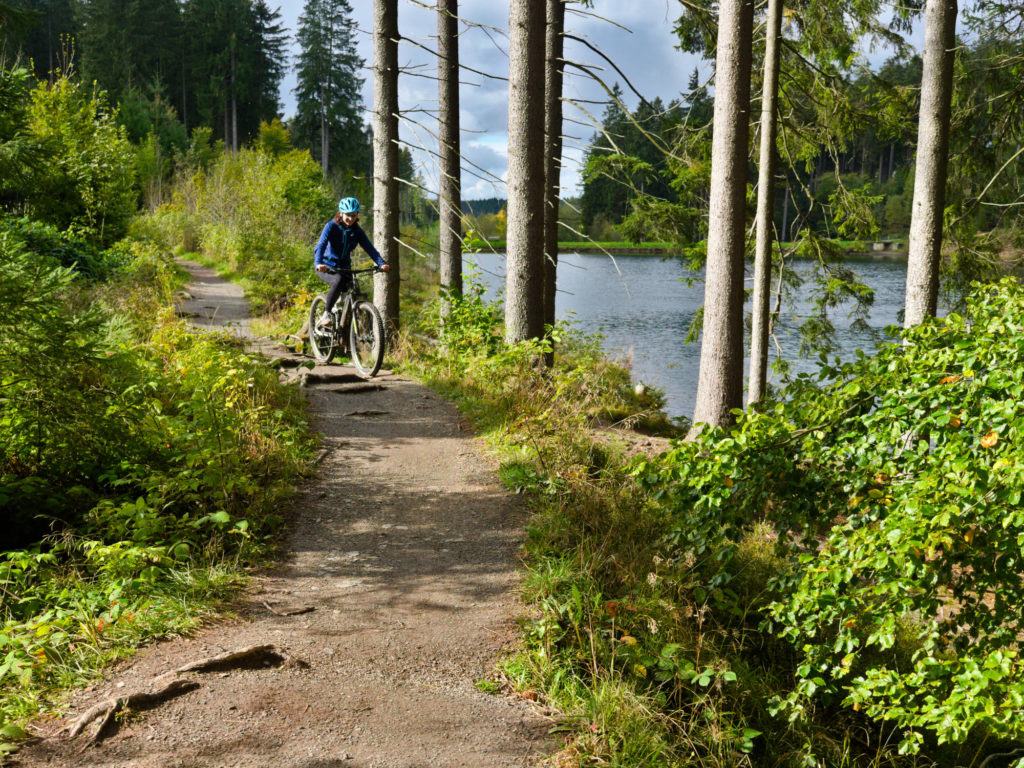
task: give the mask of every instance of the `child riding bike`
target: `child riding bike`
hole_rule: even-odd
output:
[[[314,249],[314,264],[318,278],[331,286],[326,298],[326,308],[317,322],[317,327],[327,327],[331,321],[331,312],[340,294],[350,286],[352,278],[348,271],[352,268],[351,253],[358,244],[384,272],[389,271],[389,267],[369,240],[365,232],[358,224],[360,205],[355,197],[346,197],[339,200],[338,212],[326,224]]]

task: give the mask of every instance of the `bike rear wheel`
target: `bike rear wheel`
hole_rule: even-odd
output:
[[[353,305],[349,331],[349,349],[353,364],[361,375],[367,378],[374,376],[380,370],[384,356],[385,348],[384,325],[378,309],[369,301],[359,301]]]
[[[322,293],[313,298],[310,306],[309,313],[308,333],[311,351],[313,356],[318,362],[327,363],[331,361],[336,353],[338,348],[333,323],[326,328],[318,329],[317,324],[320,318],[326,309],[326,298]]]

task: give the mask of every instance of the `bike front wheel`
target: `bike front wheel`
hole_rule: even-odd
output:
[[[369,301],[358,301],[353,307],[349,330],[349,350],[353,364],[361,375],[367,378],[374,376],[380,369],[384,358],[385,346],[384,325],[378,309]]]
[[[337,346],[333,325],[318,329],[317,324],[320,318],[326,309],[326,297],[321,294],[313,298],[309,311],[308,333],[311,351],[314,358],[317,362],[327,363],[332,360],[337,350]]]

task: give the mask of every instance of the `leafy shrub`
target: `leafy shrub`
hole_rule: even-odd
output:
[[[277,509],[310,448],[298,394],[279,385],[276,372],[243,351],[228,335],[197,334],[175,319],[169,303],[176,276],[167,256],[151,242],[125,241],[114,246],[124,263],[111,282],[88,285],[47,257],[29,253],[7,233],[0,231],[0,390],[4,398],[0,419],[0,515],[5,521],[5,552],[0,554],[0,722],[25,716],[52,702],[49,693],[148,637],[192,627],[208,597],[222,594],[233,569],[260,556],[281,519]]]
[[[1024,291],[1014,279],[976,290],[965,316],[952,315],[906,332],[904,342],[844,366],[824,366],[817,382],[803,376],[786,394],[789,398],[761,412],[741,414],[735,429],[705,431],[696,442],[678,445],[658,460],[638,464],[633,473],[676,519],[665,550],[684,565],[689,589],[700,590],[724,611],[737,608],[735,555],[744,529],[753,520],[767,520],[776,530],[767,542],[791,563],[774,584],[775,597],[765,615],[797,651],[795,688],[779,696],[775,709],[799,720],[817,703],[845,706],[896,725],[902,732],[901,752],[916,752],[925,744],[963,744],[976,733],[1010,741],[1024,737],[1020,715],[1024,688],[1017,664],[1024,589],[1021,562],[1024,522],[1020,507],[1024,477],[1017,450],[1024,421],[1019,405],[1024,389]]]
[[[20,201],[32,185],[32,179],[43,166],[45,158],[43,147],[29,132],[29,106],[31,98],[31,73],[26,69],[0,66],[0,205],[12,205]]]
[[[259,150],[245,149],[236,154],[223,153],[206,171],[199,170],[179,184],[170,210],[178,214],[179,245],[194,235],[199,248],[216,256],[219,262],[242,277],[255,309],[261,311],[288,303],[298,286],[306,285],[312,278],[312,247],[319,229],[332,209],[332,196],[324,183],[321,171],[307,153],[293,150],[276,156]]]
[[[67,231],[60,231],[54,226],[41,223],[27,217],[0,217],[0,231],[9,232],[27,250],[41,258],[52,260],[59,265],[73,269],[90,279],[107,279],[125,263],[117,249],[103,249],[86,239]]]
[[[101,245],[113,242],[124,234],[129,219],[135,212],[137,196],[134,174],[135,153],[102,93],[89,92],[83,83],[62,76],[52,83],[40,83],[33,93],[29,114],[29,132],[46,148],[47,166],[36,177],[24,200],[33,218],[63,229],[69,228]]]

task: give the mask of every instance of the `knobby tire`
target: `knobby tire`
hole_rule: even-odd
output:
[[[320,293],[312,300],[309,311],[309,318],[308,333],[311,351],[315,360],[322,363],[330,363],[339,348],[334,335],[332,326],[322,330],[317,330],[317,322],[325,310],[326,306],[326,296]]]
[[[373,377],[380,369],[384,358],[385,348],[385,341],[383,320],[377,307],[369,301],[359,301],[353,305],[349,328],[349,348],[352,361],[358,372],[365,378]]]

